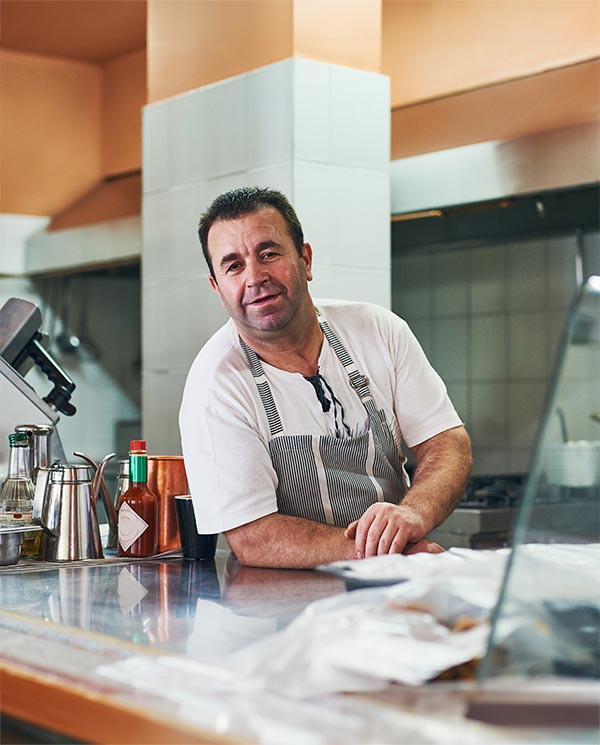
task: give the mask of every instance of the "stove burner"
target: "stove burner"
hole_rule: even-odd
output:
[[[510,476],[480,476],[471,478],[461,501],[458,507],[470,509],[515,507],[520,501],[524,489],[525,475],[512,475]]]

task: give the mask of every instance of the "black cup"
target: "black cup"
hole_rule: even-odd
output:
[[[193,503],[190,495],[176,495],[175,498],[176,511],[184,559],[201,560],[210,560],[214,559],[218,535],[200,534],[197,531]]]

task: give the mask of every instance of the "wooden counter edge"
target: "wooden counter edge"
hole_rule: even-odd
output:
[[[164,718],[138,707],[118,701],[114,698],[15,666],[2,661],[0,665],[0,708],[2,712],[15,718],[75,739],[103,745],[114,743],[121,745],[238,745],[247,741],[203,731],[192,726],[165,722]]]

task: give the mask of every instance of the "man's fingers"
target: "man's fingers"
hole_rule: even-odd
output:
[[[368,509],[359,520],[356,527],[355,544],[356,551],[358,558],[363,558],[368,555],[366,546],[368,537],[370,533],[371,525],[377,516],[372,510]]]
[[[397,534],[397,526],[388,523],[379,540],[377,552],[378,555],[384,555],[390,553],[398,553],[402,550],[391,550]]]
[[[377,515],[370,525],[366,539],[364,555],[365,557],[370,556],[376,556],[378,553],[378,549],[379,543],[388,523],[381,515]]]
[[[445,549],[441,546],[433,541],[425,539],[423,539],[413,544],[407,544],[403,552],[404,556],[421,552],[430,553],[440,553],[445,552]]]
[[[356,529],[359,521],[355,520],[356,521],[351,522],[345,530],[343,535],[347,538],[352,539],[355,537],[356,533]]]

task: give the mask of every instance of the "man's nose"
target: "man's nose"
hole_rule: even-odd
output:
[[[245,275],[246,285],[249,287],[255,286],[265,281],[268,277],[268,273],[265,266],[264,266],[258,261],[252,260],[247,262],[246,269],[246,277]]]

